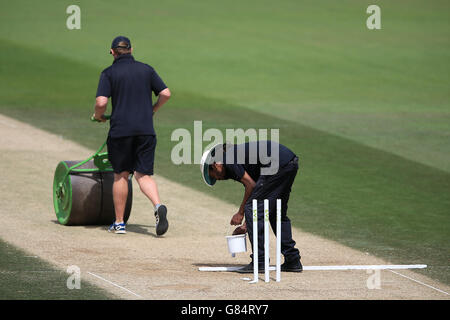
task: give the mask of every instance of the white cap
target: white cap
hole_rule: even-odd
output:
[[[221,146],[224,144],[220,143],[205,151],[202,156],[201,161],[200,168],[204,182],[209,186],[213,186],[215,184],[216,180],[216,179],[209,176],[209,165],[213,163],[214,163],[212,153],[213,150],[217,150],[217,147]]]

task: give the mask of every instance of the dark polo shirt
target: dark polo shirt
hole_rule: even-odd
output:
[[[130,136],[151,135],[155,135],[155,131],[153,125],[153,114],[152,91],[157,95],[167,87],[152,67],[146,64],[136,61],[131,54],[127,54],[117,57],[111,66],[107,68],[101,73],[96,96],[100,96],[111,97],[112,103],[112,110],[110,124],[109,136],[113,138]]]
[[[241,180],[245,171],[256,182],[261,175],[261,169],[269,167],[274,160],[279,170],[297,156],[289,149],[283,145],[270,141],[257,141],[236,145],[232,145],[233,154],[232,159],[227,158],[226,154],[231,150],[225,152],[223,161],[225,166],[225,179],[232,179],[237,181]],[[272,146],[275,153],[276,154],[271,154]],[[262,145],[264,145],[264,149],[260,150]]]

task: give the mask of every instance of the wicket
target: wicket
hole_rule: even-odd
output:
[[[269,259],[270,252],[269,243],[269,200],[265,198],[264,203],[264,245],[265,259],[264,264],[265,282],[270,282],[269,270],[270,272]],[[259,281],[258,274],[259,272],[258,267],[259,263],[258,256],[258,214],[257,201],[255,198],[253,201],[253,255],[254,279],[249,283],[255,283]],[[276,269],[276,282],[281,282],[281,199],[277,199],[276,206]]]

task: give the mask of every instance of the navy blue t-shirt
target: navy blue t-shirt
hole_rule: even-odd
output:
[[[245,171],[256,182],[262,174],[272,175],[278,173],[278,169],[284,166],[296,156],[292,151],[283,145],[270,141],[257,141],[236,145],[232,145],[231,147],[233,155],[228,157],[227,154],[231,151],[227,149],[223,157],[223,162],[225,166],[225,179],[232,179],[237,181],[241,180]],[[263,167],[269,172],[262,172]],[[273,170],[267,170],[272,166],[273,164]],[[272,148],[275,153],[272,153]]]
[[[146,64],[136,61],[131,54],[127,54],[117,57],[111,66],[107,68],[101,73],[96,96],[112,97],[112,110],[111,114],[109,136],[114,138],[119,137],[146,135],[155,135],[153,124],[153,114],[152,91],[157,95],[167,87],[152,67]]]

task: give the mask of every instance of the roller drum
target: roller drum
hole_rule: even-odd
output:
[[[113,172],[69,172],[69,168],[80,162],[74,161],[63,161],[58,164],[55,173],[53,187],[53,198],[56,216],[61,224],[68,225],[105,225],[110,224],[115,220],[115,216],[112,192],[112,186],[114,178]],[[132,201],[132,189],[131,178],[128,182],[129,188],[127,202],[124,217],[125,223],[130,216]],[[94,161],[90,161],[75,169],[95,169]]]

